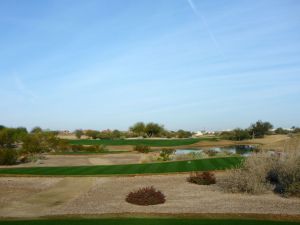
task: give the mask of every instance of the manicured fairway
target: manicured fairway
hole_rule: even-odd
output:
[[[165,146],[166,147],[177,146],[188,145],[196,143],[200,141],[214,141],[218,139],[214,138],[190,138],[188,139],[111,139],[113,140],[108,139],[86,140],[87,139],[77,140],[69,140],[70,145],[71,144],[78,145],[106,145],[110,146],[127,145],[145,145],[155,147],[161,147]]]
[[[285,225],[285,224],[289,225],[293,225],[300,224],[299,222],[276,221],[258,220],[251,220],[219,219],[178,219],[170,218],[166,219],[144,218],[119,218],[117,219],[83,219],[73,220],[69,219],[59,220],[35,220],[13,221],[0,221],[0,225]]]
[[[114,165],[85,166],[61,167],[52,167],[10,168],[4,168],[0,169],[0,174],[32,175],[114,175],[121,174],[119,175],[136,174],[151,174],[177,172],[202,171],[221,170],[234,167],[239,165],[243,159],[242,157],[226,157],[222,158],[212,158],[196,160],[186,161],[166,162],[158,163],[136,164]]]

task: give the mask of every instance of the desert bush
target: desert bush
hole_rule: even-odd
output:
[[[18,155],[17,151],[13,149],[0,149],[0,165],[12,165],[17,163],[17,159]]]
[[[279,194],[287,196],[291,195],[298,196],[297,192],[298,182],[300,182],[300,156],[299,147],[294,145],[294,148],[290,148],[290,144],[288,148],[283,152],[275,154],[261,153],[254,154],[248,157],[245,160],[241,168],[234,170],[228,172],[226,176],[218,180],[218,184],[223,190],[231,192],[244,192],[254,194],[262,193],[268,190],[272,190]]]
[[[93,145],[89,146],[77,145],[71,145],[71,148],[73,152],[93,152],[97,153],[98,152],[100,153],[106,151],[106,146],[102,145]]]
[[[211,157],[214,156],[216,156],[218,152],[218,151],[213,150],[211,149],[207,149],[209,150],[204,150],[204,153]]]
[[[137,145],[134,147],[134,151],[136,151],[140,153],[149,153],[150,151],[150,147],[145,145]]]
[[[270,189],[271,189],[271,184],[266,180],[267,175],[271,169],[273,164],[274,159],[270,157],[266,154],[254,154],[246,158],[241,168],[234,170],[229,171],[226,175],[218,180],[218,184],[226,191],[235,193],[238,192],[243,192],[247,193],[256,194],[263,193]]]
[[[174,155],[175,150],[170,148],[163,148],[160,153],[160,159],[164,161],[166,161],[170,160],[170,157],[173,153]]]
[[[139,205],[152,205],[161,204],[165,202],[166,200],[165,195],[161,192],[158,190],[157,190],[152,186],[150,187],[145,187],[133,192],[131,192],[127,195],[126,200],[129,203]]]
[[[190,175],[187,179],[188,182],[200,185],[207,185],[214,184],[216,183],[216,179],[214,173],[210,172],[194,172],[190,174]]]
[[[298,183],[300,183],[300,158],[299,154],[298,156],[294,154],[285,154],[281,156],[280,156],[276,162],[273,166],[267,177],[267,180],[274,185],[275,185],[274,192],[287,196],[292,195],[298,195],[295,191],[295,187],[299,187]],[[274,175],[271,178],[273,179],[270,179],[270,174]],[[298,193],[300,193],[300,189],[299,191]]]

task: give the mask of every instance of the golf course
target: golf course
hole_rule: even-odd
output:
[[[21,168],[0,168],[0,174],[21,175],[55,175],[59,176],[72,175],[121,175],[146,174],[151,174],[172,173],[181,172],[204,171],[208,171],[223,170],[238,167],[244,158],[241,157],[226,157],[222,158],[213,158],[196,160],[184,161],[154,163],[134,164],[117,165],[89,166],[58,167],[43,167]]]
[[[167,147],[180,146],[189,145],[197,143],[201,141],[215,141],[218,139],[214,137],[211,137],[213,138],[207,137],[205,138],[198,138],[176,139],[104,139],[90,140],[92,139],[86,140],[88,139],[82,140],[84,139],[78,140],[69,140],[69,143],[73,145],[100,145],[115,146],[130,145],[134,146],[135,145],[144,145],[152,147]]]

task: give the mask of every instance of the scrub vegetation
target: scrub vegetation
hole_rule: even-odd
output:
[[[299,187],[300,183],[300,137],[294,137],[294,140],[290,140],[291,145],[286,147],[285,151],[279,153],[273,152],[259,153],[253,154],[246,158],[241,168],[234,170],[228,171],[227,175],[221,179],[218,183],[225,191],[232,192],[244,192],[254,194],[260,194],[272,189],[274,192],[284,196],[300,196],[300,191]]]
[[[126,200],[129,203],[139,205],[153,205],[162,204],[166,201],[166,197],[165,196],[161,191],[157,190],[152,186],[151,187],[147,187],[141,188],[139,190],[131,192],[127,195]]]

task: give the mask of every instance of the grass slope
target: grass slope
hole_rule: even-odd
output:
[[[284,224],[290,225],[294,225],[299,224],[299,222],[277,221],[257,220],[253,220],[217,219],[211,220],[213,219],[183,219],[165,218],[167,219],[159,218],[161,219],[153,218],[119,218],[115,219],[80,219],[76,220],[72,219],[56,220],[35,220],[13,221],[0,221],[0,225],[142,225],[140,224],[147,225],[286,225]]]
[[[240,164],[242,160],[242,157],[227,157],[223,158],[212,158],[196,160],[186,161],[166,162],[158,163],[136,164],[114,165],[85,166],[61,167],[48,167],[14,168],[4,168],[0,169],[0,174],[32,175],[114,175],[121,174],[119,175],[138,174],[149,174],[177,172],[201,171],[220,170],[231,168]]]
[[[145,145],[153,147],[170,147],[175,146],[190,145],[196,143],[200,141],[214,141],[218,139],[214,138],[190,138],[188,139],[103,139],[89,140],[85,139],[75,140],[68,140],[70,144],[77,145],[106,145],[110,146],[129,145]]]

